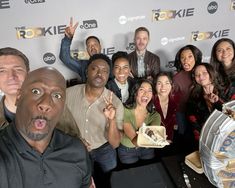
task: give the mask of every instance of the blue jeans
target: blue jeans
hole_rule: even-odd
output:
[[[112,148],[112,147],[108,142],[96,149],[92,149],[94,150],[90,151],[90,155],[92,162],[97,162],[103,171],[103,172],[107,172],[113,169],[117,166],[117,157],[116,150]]]
[[[125,146],[121,144],[120,145],[118,148],[118,155],[121,162],[125,164],[131,164],[136,162],[140,159],[145,160],[151,159],[155,157],[154,150],[153,148],[145,148],[141,147],[131,148]]]

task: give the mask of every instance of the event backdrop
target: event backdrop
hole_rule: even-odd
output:
[[[150,31],[150,42],[147,49],[159,55],[161,62],[161,70],[174,71],[173,63],[175,55],[178,49],[187,44],[193,44],[202,50],[203,54],[203,61],[208,62],[210,58],[210,54],[211,48],[215,41],[223,37],[228,37],[235,41],[235,0],[163,0],[120,0],[116,1],[112,0],[54,0],[0,0],[0,16],[1,24],[0,47],[14,47],[24,52],[30,60],[30,66],[31,70],[43,66],[51,65],[58,69],[68,79],[77,78],[76,73],[65,67],[59,58],[59,53],[61,40],[64,36],[64,31],[67,24],[69,24],[70,17],[79,22],[79,25],[72,43],[71,53],[74,57],[83,59],[87,57],[84,41],[88,35],[95,35],[99,37],[101,41],[104,53],[110,56],[114,53],[119,50],[131,52],[134,48],[133,41],[133,35],[136,28],[140,26],[146,26]]]

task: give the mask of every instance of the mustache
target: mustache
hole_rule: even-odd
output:
[[[97,75],[97,77],[96,75],[94,79],[97,79],[98,78],[103,80],[103,77],[99,75]]]
[[[42,115],[38,116],[37,116],[33,118],[33,120],[42,119],[46,121],[48,121],[50,120],[46,117]]]

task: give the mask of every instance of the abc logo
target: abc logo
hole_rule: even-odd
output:
[[[119,19],[119,23],[122,24],[126,24],[128,20],[126,16],[120,16]]]
[[[168,40],[169,41],[167,37],[163,37],[161,40],[161,43],[163,46],[168,44]]]
[[[43,58],[44,62],[48,64],[52,64],[55,63],[56,58],[54,54],[50,53],[45,53],[43,56]]]
[[[210,2],[207,8],[207,10],[210,14],[214,14],[217,10],[218,9],[218,5],[217,2],[213,1],[211,2]]]
[[[135,43],[129,43],[129,45],[125,48],[128,50],[135,50]]]

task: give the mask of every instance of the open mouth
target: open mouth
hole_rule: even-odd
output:
[[[142,97],[141,100],[142,103],[148,103],[149,101],[150,100],[146,97]]]
[[[43,119],[35,119],[33,125],[34,123],[34,127],[38,130],[41,130],[45,128],[47,123],[47,120]]]

